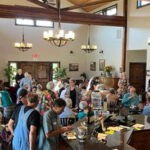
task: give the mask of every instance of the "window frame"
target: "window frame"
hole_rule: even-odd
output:
[[[118,12],[118,6],[119,5],[115,4],[113,5],[112,5],[103,9],[99,10],[100,11],[95,12],[95,14],[100,15],[113,16],[117,16]],[[112,9],[115,8],[116,8],[116,14],[112,15],[107,15],[107,11]],[[102,14],[99,14],[99,12],[102,12]]]
[[[40,20],[43,21],[41,20],[46,21],[51,21],[51,20],[39,19],[23,18],[18,18],[20,17],[16,18],[15,19],[15,25],[18,26],[23,26],[32,27],[36,27],[49,28],[54,28],[54,22],[52,21],[52,26],[51,27],[47,26],[40,26],[36,25],[36,20]],[[17,24],[17,19],[28,19],[33,20],[34,24],[35,25],[22,25],[24,24],[20,25],[22,24]]]
[[[145,7],[149,5],[150,5],[150,3],[143,5],[138,6],[139,1],[142,2],[140,1],[142,0],[137,0],[137,9],[140,8]]]

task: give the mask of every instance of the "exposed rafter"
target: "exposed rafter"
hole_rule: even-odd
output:
[[[60,9],[64,11],[70,10],[82,8],[94,5],[108,3],[106,2],[119,1],[117,0],[96,0],[98,1],[90,2],[82,3],[82,4],[68,7],[64,8]]]
[[[58,10],[56,8],[43,3],[37,0],[26,0],[29,1],[42,7],[49,9],[50,8],[51,9]]]
[[[92,14],[82,13],[74,12],[70,12],[64,11],[62,12],[61,13],[61,22],[67,23],[86,24],[96,25],[113,26],[125,26],[125,17],[123,16],[107,16]],[[45,19],[49,19],[53,21],[58,22],[58,13],[56,10],[52,9],[47,9],[31,7],[20,6],[4,5],[0,5],[0,18],[8,18],[25,17],[32,18]]]

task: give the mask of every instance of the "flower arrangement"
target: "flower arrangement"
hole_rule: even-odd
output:
[[[104,67],[104,72],[109,72],[109,74],[112,70],[113,69],[111,65],[108,65]]]

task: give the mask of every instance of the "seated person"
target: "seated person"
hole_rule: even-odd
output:
[[[82,101],[79,103],[79,107],[81,110],[78,114],[78,119],[81,119],[85,117],[86,115],[87,117],[88,111],[88,105],[86,101]]]
[[[115,93],[115,92],[114,88],[110,88],[109,91],[109,92],[106,96],[108,105],[109,104],[117,104],[118,98],[118,97]]]
[[[66,105],[65,109],[64,107],[64,112],[62,112],[59,116],[59,118],[75,118],[75,114],[72,110],[72,100],[69,98],[67,98],[65,99]]]
[[[145,107],[144,105],[144,108],[142,113],[145,115],[150,115],[150,95],[148,98],[148,103]]]
[[[137,106],[139,103],[139,98],[136,93],[136,89],[133,87],[131,88],[130,89],[130,93],[125,94],[122,100],[123,107],[124,105],[126,108],[130,108],[132,105]]]

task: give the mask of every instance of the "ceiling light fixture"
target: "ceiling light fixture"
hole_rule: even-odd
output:
[[[58,28],[55,33],[53,30],[45,31],[43,34],[43,38],[51,43],[56,46],[61,47],[67,44],[67,42],[72,41],[76,40],[75,39],[75,33],[72,31],[67,32],[69,33],[64,33],[66,32],[62,29],[61,28],[61,22],[60,7],[60,3],[58,6],[58,16],[59,20],[58,24]]]
[[[87,53],[90,53],[96,50],[97,50],[97,45],[91,45],[90,42],[90,24],[89,26],[89,31],[88,35],[89,33],[88,37],[88,41],[87,45],[81,45],[81,50],[83,50]]]
[[[23,28],[22,41],[23,42],[18,43],[20,42],[15,42],[14,47],[19,49],[19,50],[24,52],[32,48],[32,43],[25,43],[24,36],[24,30]]]

